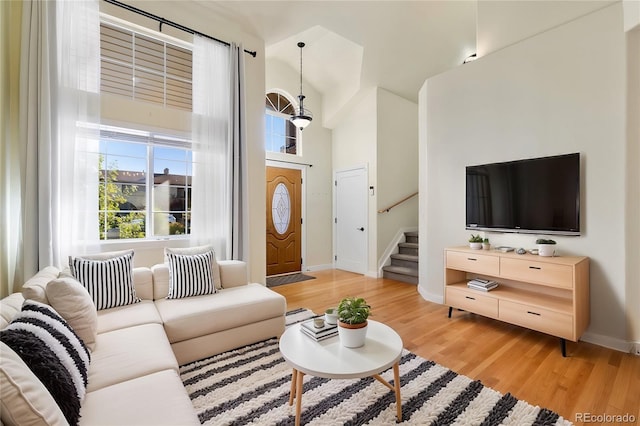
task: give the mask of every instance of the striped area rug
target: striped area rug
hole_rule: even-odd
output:
[[[293,425],[295,417],[295,406],[288,406],[291,377],[291,369],[280,355],[277,339],[272,339],[181,366],[181,376],[202,424],[216,425]],[[569,425],[572,424],[552,411],[533,406],[508,394],[504,395],[449,369],[404,350],[400,365],[400,374],[403,416],[402,425]],[[396,424],[395,394],[372,378],[345,380],[332,380],[305,375],[301,418],[302,424],[319,425],[387,425]],[[299,322],[316,315],[307,310],[297,310],[287,314],[287,324]],[[380,375],[393,384],[393,373],[391,368]]]

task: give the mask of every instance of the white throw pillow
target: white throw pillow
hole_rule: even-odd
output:
[[[169,268],[169,291],[166,299],[175,299],[215,293],[215,289],[212,276],[212,263],[214,255],[212,250],[202,254],[184,255],[172,253],[170,252],[166,254]]]
[[[210,251],[213,253],[212,262],[212,276],[214,284],[215,289],[218,290],[222,289],[220,273],[219,266],[217,263],[216,258],[215,251],[211,245],[203,245],[205,246],[200,246],[185,248],[165,248],[165,263],[168,263],[167,255],[170,253],[182,255],[191,255],[202,254],[206,253]]]
[[[9,425],[35,425],[39,424],[56,425],[63,425],[68,424],[62,412],[49,392],[43,384],[34,374],[20,357],[6,344],[0,342],[0,411],[2,424]]]
[[[141,301],[136,295],[133,279],[133,249],[121,252],[103,253],[99,255],[69,257],[69,263],[72,274],[88,291],[97,309],[99,310],[132,304]]]
[[[67,322],[70,325],[91,351],[95,349],[97,330],[97,313],[96,308],[86,288],[74,278],[63,276],[50,282],[46,288],[46,294],[50,304]]]

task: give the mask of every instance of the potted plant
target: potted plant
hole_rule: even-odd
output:
[[[551,257],[555,255],[555,246],[556,242],[551,239],[537,239],[536,242],[538,249],[538,255],[543,256]]]
[[[483,250],[490,250],[490,248],[491,246],[488,238],[484,238],[482,245]]]
[[[344,347],[354,348],[363,346],[365,342],[368,323],[367,319],[370,314],[371,308],[363,298],[348,297],[341,300],[338,306],[338,331],[341,343]]]
[[[333,325],[337,324],[338,318],[337,308],[327,308],[325,312],[325,322],[328,324]]]
[[[483,238],[479,235],[480,234],[476,235],[471,234],[471,236],[469,239],[469,245],[471,249],[482,249]]]

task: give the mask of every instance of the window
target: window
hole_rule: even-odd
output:
[[[271,92],[266,95],[265,125],[266,133],[265,137],[266,143],[266,151],[284,153],[298,155],[297,131],[296,127],[288,120],[295,112],[295,108],[291,101],[282,94]]]
[[[106,17],[101,24],[101,93],[115,95],[102,113],[104,123],[117,123],[117,127],[101,125],[99,151],[99,227],[101,240],[166,238],[190,233],[192,162],[191,141],[188,136],[176,137],[171,135],[185,135],[188,130],[178,128],[176,123],[145,121],[146,117],[157,113],[158,105],[171,112],[161,117],[183,116],[192,112],[192,53],[190,44],[142,29],[110,17]],[[127,112],[135,111],[135,116],[119,115],[114,120],[113,111],[125,103]],[[165,128],[173,129],[156,132],[148,129]]]
[[[190,233],[192,154],[189,148],[191,141],[164,135],[121,128],[103,126],[101,130],[100,147],[99,215],[100,235],[101,240],[163,237]]]
[[[113,94],[131,99],[154,103],[169,107],[192,111],[192,52],[188,49],[124,28],[109,23],[101,22],[101,92]]]

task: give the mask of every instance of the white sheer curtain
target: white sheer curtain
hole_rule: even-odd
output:
[[[22,251],[23,268],[27,277],[42,267],[49,265],[63,266],[68,255],[90,251],[90,246],[98,242],[98,199],[97,195],[98,175],[99,72],[100,68],[99,9],[98,0],[44,2],[35,0],[23,2],[23,9],[20,110],[21,146]]]
[[[232,193],[231,189],[232,177],[231,161],[232,155],[229,141],[230,99],[229,83],[230,79],[229,47],[217,42],[195,35],[194,39],[193,52],[193,110],[192,129],[193,151],[193,169],[191,213],[191,239],[193,244],[213,244],[218,259],[231,259],[232,218],[231,214],[232,202]]]

